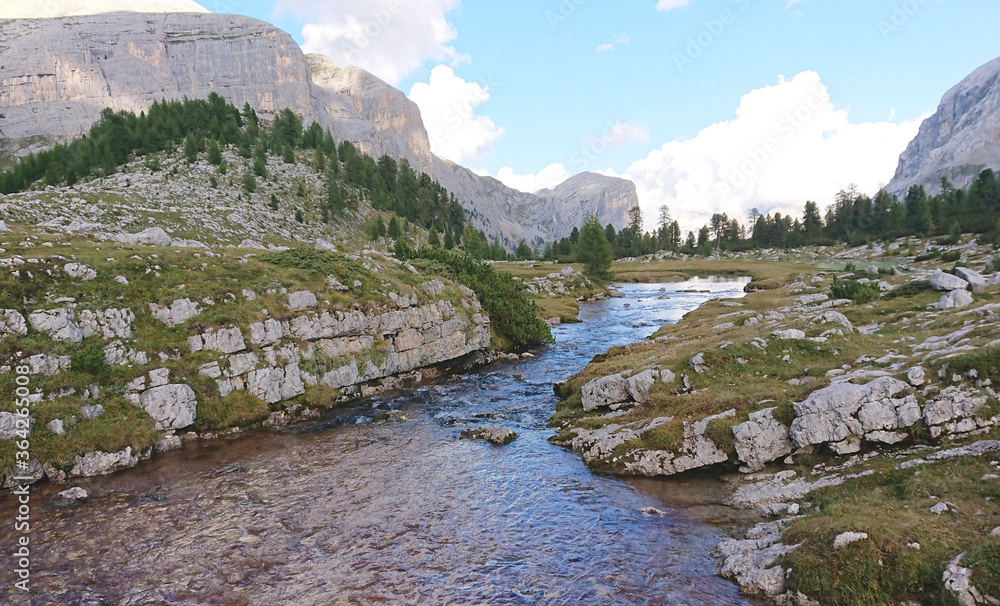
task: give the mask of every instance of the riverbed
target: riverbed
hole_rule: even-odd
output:
[[[708,523],[698,495],[719,488],[709,481],[634,481],[593,475],[573,452],[550,444],[546,421],[558,404],[551,385],[581,370],[593,356],[614,346],[640,341],[709,299],[742,297],[746,280],[703,279],[681,283],[624,285],[625,298],[583,304],[580,323],[554,328],[556,343],[539,349],[535,358],[498,364],[419,387],[415,391],[362,402],[307,424],[225,440],[195,443],[116,475],[77,482],[92,495],[86,506],[65,510],[37,506],[64,485],[34,489],[31,598],[12,588],[7,565],[0,604],[251,604],[256,605],[433,604],[637,604],[732,605],[749,603],[732,584],[715,575],[717,563],[710,552],[724,532]],[[458,439],[462,430],[481,425],[509,427],[517,431],[518,439],[506,447]],[[0,517],[13,520],[12,498],[0,500]],[[376,420],[389,410],[400,411],[392,422]],[[643,508],[654,508],[663,514],[644,514]]]

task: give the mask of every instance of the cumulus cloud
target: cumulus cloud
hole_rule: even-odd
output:
[[[658,0],[656,7],[657,10],[664,11],[668,11],[679,8],[694,2],[694,0]]]
[[[872,194],[892,177],[902,151],[917,133],[921,120],[902,123],[851,123],[847,110],[833,106],[828,90],[816,72],[807,71],[788,79],[782,77],[776,85],[754,90],[743,97],[734,119],[709,126],[692,138],[669,142],[631,165],[623,176],[635,181],[646,219],[654,219],[658,208],[666,203],[685,231],[699,228],[714,213],[726,213],[745,222],[748,210],[755,207],[764,212],[800,213],[805,201],[812,200],[824,206],[832,201],[836,192],[852,184]]]
[[[607,52],[616,50],[617,46],[629,44],[632,38],[627,34],[622,34],[615,36],[613,42],[609,43],[601,44],[596,47],[596,52]]]
[[[452,68],[445,65],[438,65],[432,71],[429,82],[413,84],[408,97],[417,104],[428,132],[432,151],[436,154],[457,163],[467,160],[478,160],[493,151],[493,142],[505,134],[505,129],[499,127],[487,116],[477,114],[477,108],[490,99],[490,89],[475,82],[468,82],[455,74]]]
[[[554,163],[544,168],[536,174],[517,175],[511,167],[502,167],[495,177],[509,187],[527,193],[534,193],[543,189],[551,189],[567,180],[570,176],[563,165],[559,163]]]
[[[304,51],[328,55],[337,65],[356,65],[369,71],[395,86],[406,76],[429,60],[455,65],[468,58],[456,51],[450,44],[457,36],[457,32],[446,16],[459,4],[459,0],[283,0],[276,9],[279,16],[287,10],[307,23],[302,30]]]
[[[609,128],[602,138],[604,142],[613,147],[622,148],[635,144],[642,144],[647,143],[650,139],[650,134],[647,127],[641,124],[625,122],[614,122]]]

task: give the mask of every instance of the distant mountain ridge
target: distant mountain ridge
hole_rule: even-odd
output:
[[[187,12],[114,13],[41,19],[0,20],[0,154],[12,158],[83,135],[104,108],[141,112],[160,99],[204,98],[213,90],[238,107],[247,102],[265,117],[288,107],[307,122],[314,121],[376,158],[384,154],[408,161],[416,170],[426,172],[456,195],[471,215],[474,225],[512,249],[521,239],[536,245],[565,235],[582,223],[589,211],[596,211],[602,223],[622,227],[628,208],[639,204],[634,186],[626,180],[589,174],[577,177],[539,196],[520,192],[433,155],[418,107],[404,94],[361,68],[336,66],[324,55],[305,55],[290,35],[265,22],[242,16]],[[137,0],[141,6],[188,6],[190,0]],[[63,0],[54,4],[71,10],[79,1]],[[105,5],[121,0],[101,0]],[[5,8],[0,15],[13,14]]]
[[[982,66],[945,94],[936,112],[922,124],[916,137],[902,154],[895,176],[887,187],[889,193],[902,197],[912,185],[923,185],[929,194],[941,192],[941,178],[947,178],[956,188],[968,187],[983,169],[990,168],[1000,171],[1000,57]]]

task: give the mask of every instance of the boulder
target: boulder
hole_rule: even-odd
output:
[[[993,275],[987,283],[987,288],[990,289],[1000,288],[1000,272]]]
[[[92,420],[98,418],[104,412],[104,408],[101,404],[92,405],[86,406],[81,407],[81,414],[85,420]]]
[[[513,430],[509,428],[504,428],[493,427],[489,428],[480,428],[465,430],[461,433],[461,439],[468,439],[472,440],[479,439],[487,441],[497,445],[506,445],[517,439],[517,433]]]
[[[889,405],[896,411],[898,421],[901,415],[906,422],[910,420],[909,408],[914,402],[893,397],[909,388],[907,384],[890,377],[881,377],[864,386],[847,383],[837,383],[813,393],[803,402],[795,404],[796,416],[790,430],[790,436],[794,444],[799,448],[826,443],[839,443],[852,436],[859,436],[865,434],[865,426],[857,417],[859,411],[868,404]],[[866,418],[876,418],[875,410],[869,415],[866,411]]]
[[[638,403],[645,403],[649,397],[651,388],[654,386],[658,374],[653,370],[648,370],[630,377],[626,379],[626,389],[632,400]]]
[[[778,339],[789,340],[798,340],[805,339],[806,335],[803,331],[795,329],[776,331],[771,334]]]
[[[173,239],[162,229],[158,227],[152,227],[131,236],[133,243],[154,246],[169,246]]]
[[[165,324],[172,327],[183,323],[201,313],[198,304],[187,299],[179,299],[174,301],[169,307],[160,306],[154,303],[149,304],[150,311],[155,317]]]
[[[127,447],[121,452],[109,453],[100,451],[90,452],[83,456],[77,455],[74,460],[74,464],[69,475],[73,477],[90,477],[109,474],[119,470],[133,467],[139,462],[139,455],[132,452],[132,447]]]
[[[19,437],[17,432],[25,430],[30,432],[35,420],[31,416],[26,417],[9,412],[4,411],[0,411],[0,440],[4,440],[13,439]]]
[[[296,364],[292,363],[282,367],[274,366],[262,369],[254,370],[247,375],[247,388],[250,393],[259,399],[269,404],[291,399],[305,393],[305,387],[302,381],[301,372]]]
[[[952,309],[958,309],[967,307],[973,303],[973,298],[971,293],[967,290],[954,290],[943,296],[936,305],[935,308],[942,311]]]
[[[907,373],[907,379],[911,386],[916,387],[922,387],[926,382],[926,371],[921,367],[913,367]]]
[[[310,291],[297,291],[288,294],[288,306],[291,311],[302,311],[315,308],[319,304],[316,295]]]
[[[987,287],[987,282],[980,273],[965,267],[959,267],[955,269],[955,275],[965,281],[968,285],[967,289],[975,294],[981,294],[985,292]]]
[[[45,425],[51,432],[57,435],[63,435],[65,432],[63,421],[59,419],[55,419],[49,422]]]
[[[327,251],[337,253],[337,248],[333,244],[326,240],[320,238],[315,241],[314,246],[315,250]]]
[[[933,289],[942,292],[948,292],[958,290],[968,290],[969,283],[960,277],[937,270],[929,279],[930,284]]]
[[[231,354],[246,350],[246,345],[241,330],[237,327],[232,327],[228,329],[220,329],[216,331],[209,331],[201,335],[196,335],[188,338],[188,343],[193,353],[204,350],[211,350],[220,352],[226,354]]]
[[[629,400],[629,394],[626,382],[626,377],[622,374],[616,374],[594,380],[584,385],[581,391],[584,410],[588,412],[616,404],[622,403]]]
[[[688,365],[697,373],[703,373],[708,372],[709,368],[705,361],[704,357],[704,353],[698,353],[688,361]]]
[[[71,368],[71,358],[67,356],[58,357],[53,357],[43,354],[37,354],[26,359],[25,364],[29,369],[31,374],[43,376],[55,376]]]
[[[832,323],[840,325],[848,332],[853,333],[854,329],[852,323],[842,314],[833,310],[827,311],[814,319],[814,323],[825,324]]]
[[[97,276],[97,272],[93,269],[85,265],[77,263],[68,263],[63,268],[66,274],[73,278],[76,278],[85,281],[94,280]]]
[[[72,310],[65,308],[51,310],[40,310],[29,314],[28,321],[33,329],[47,334],[55,340],[76,344],[81,342],[84,336],[79,326],[74,323],[74,314]]]
[[[834,548],[837,549],[841,548],[853,543],[868,539],[869,535],[867,533],[859,532],[846,532],[838,535],[834,541]]]
[[[16,310],[10,309],[0,309],[0,340],[9,335],[16,337],[27,335],[27,326],[23,315]]]
[[[942,576],[946,591],[954,595],[955,600],[962,606],[976,606],[996,603],[996,599],[989,600],[973,585],[973,570],[962,566],[961,563],[966,554],[962,553],[955,558],[946,568]]]
[[[269,346],[278,343],[283,337],[283,329],[281,323],[269,317],[264,323],[254,323],[249,326],[251,343],[258,346]]]
[[[74,487],[58,493],[52,498],[51,503],[57,507],[70,507],[84,504],[88,500],[89,496],[85,490],[79,487]]]
[[[776,419],[773,414],[776,408],[770,408],[751,413],[747,422],[737,425],[733,429],[736,450],[740,461],[744,463],[747,471],[757,471],[763,468],[765,464],[792,453],[793,448],[788,427]]]
[[[140,396],[140,404],[155,421],[156,430],[179,429],[190,426],[195,420],[197,405],[196,395],[189,385],[173,384],[156,387],[148,390]]]

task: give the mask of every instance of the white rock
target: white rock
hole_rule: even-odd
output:
[[[81,414],[84,419],[91,420],[98,418],[104,411],[104,406],[97,404],[93,405],[85,406],[81,407]]]
[[[909,388],[907,384],[890,377],[881,377],[865,385],[856,385],[848,383],[836,383],[813,393],[803,402],[795,404],[797,418],[793,421],[790,432],[792,440],[798,448],[824,443],[839,443],[851,436],[857,436],[864,433],[863,424],[856,416],[863,406],[870,403],[892,400],[895,395]],[[907,404],[905,400],[893,400],[892,405],[897,411]]]
[[[621,374],[616,374],[593,380],[584,385],[581,390],[584,411],[590,411],[616,404],[625,402],[629,400],[629,394],[626,384],[626,378]]]
[[[776,338],[786,340],[800,340],[805,339],[806,335],[803,331],[795,329],[790,329],[786,330],[776,331],[771,334]]]
[[[940,502],[930,508],[931,512],[939,515],[945,512],[950,510],[950,504],[945,502]]]
[[[654,386],[658,374],[652,370],[648,370],[630,377],[626,379],[626,389],[632,400],[638,403],[645,403],[649,397],[651,388]]]
[[[966,290],[954,290],[942,297],[936,305],[937,310],[946,310],[956,308],[962,308],[967,307],[973,303],[973,298],[971,293]]]
[[[973,571],[960,565],[966,553],[961,553],[946,568],[942,576],[946,590],[954,595],[961,606],[977,606],[990,603],[973,584]]]
[[[128,285],[129,283],[128,279],[125,277],[120,275],[115,277],[115,281],[120,284],[124,285]]]
[[[935,290],[945,292],[968,289],[969,283],[960,277],[938,270],[931,275],[929,280],[931,287]]]
[[[317,239],[314,244],[314,249],[331,252],[337,252],[337,248],[333,244],[326,240],[322,239]]]
[[[840,325],[849,332],[853,333],[854,329],[852,323],[842,314],[833,310],[827,311],[814,319],[814,323],[825,324],[832,323]]]
[[[65,308],[51,310],[42,310],[31,313],[27,319],[33,329],[47,334],[56,340],[71,343],[80,343],[84,336],[82,330],[73,322],[74,316],[73,311]]]
[[[974,294],[981,294],[985,292],[987,285],[986,281],[980,273],[965,267],[959,267],[955,269],[955,275],[963,280],[968,284],[967,288]]]
[[[24,317],[17,310],[9,309],[0,309],[0,340],[9,335],[16,336],[27,336],[27,326]]]
[[[763,468],[765,464],[790,454],[793,448],[789,435],[789,428],[774,418],[773,414],[776,408],[770,408],[749,414],[748,422],[737,425],[733,429],[736,450],[740,461],[744,463],[748,471],[756,471]]]
[[[703,373],[708,372],[709,368],[705,361],[704,357],[704,353],[698,353],[688,361],[688,365],[697,373]]]
[[[249,326],[251,343],[258,346],[269,346],[279,342],[284,335],[281,323],[269,317],[264,323],[254,323]]]
[[[53,433],[57,435],[63,435],[65,432],[63,421],[59,419],[54,419],[46,424],[46,427]]]
[[[154,246],[169,246],[172,241],[171,237],[162,229],[158,227],[153,227],[133,235],[135,244],[142,244]]]
[[[907,373],[907,379],[911,386],[916,387],[920,387],[924,385],[926,381],[926,371],[921,367],[913,367]]]
[[[153,370],[148,373],[149,381],[149,387],[151,388],[163,386],[169,384],[169,368],[161,368]]]
[[[88,453],[83,456],[77,455],[74,460],[74,465],[70,472],[70,476],[77,477],[89,477],[109,474],[119,470],[133,467],[139,462],[139,455],[133,453],[131,447],[126,447],[123,451],[112,453],[98,451]]]
[[[87,501],[89,497],[88,493],[83,489],[79,487],[74,487],[58,493],[51,499],[54,506],[61,507],[66,507],[81,504]]]
[[[317,296],[310,291],[297,291],[288,294],[288,306],[291,311],[302,311],[315,308],[318,304]]]
[[[155,317],[165,324],[172,327],[181,324],[198,315],[201,311],[197,303],[193,302],[188,299],[179,299],[174,301],[169,307],[163,307],[153,303],[148,304],[151,312]]]
[[[85,281],[94,280],[97,276],[97,272],[93,269],[85,265],[77,263],[68,263],[63,268],[66,274],[73,278],[76,278]]]
[[[834,541],[834,548],[841,548],[847,545],[864,540],[868,540],[869,536],[867,533],[859,532],[846,532],[837,536]]]
[[[181,384],[175,384],[156,387],[148,390],[141,395],[140,400],[141,405],[150,415],[154,419],[157,430],[179,429],[190,426],[194,422],[197,408],[196,396],[190,386]]]

